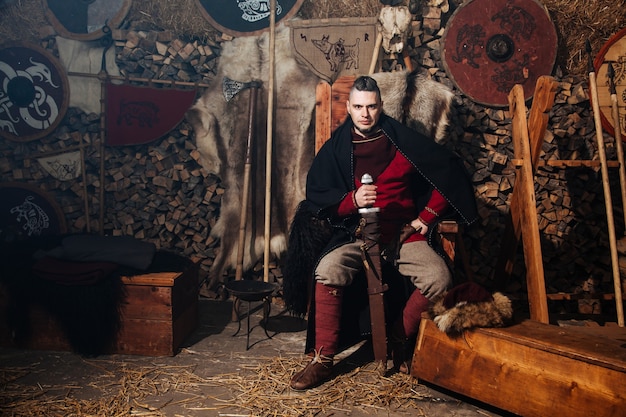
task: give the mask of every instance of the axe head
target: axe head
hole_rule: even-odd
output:
[[[225,76],[222,83],[223,91],[224,96],[227,102],[228,102],[236,95],[241,91],[245,89],[252,88],[260,88],[262,82],[255,80],[247,82],[244,82],[233,80]]]

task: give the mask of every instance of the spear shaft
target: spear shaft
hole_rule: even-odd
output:
[[[621,288],[621,279],[619,271],[619,267],[615,229],[612,202],[605,149],[598,98],[596,74],[591,57],[592,48],[588,39],[586,45],[586,50],[588,54],[589,83],[590,97],[592,104],[599,158],[601,162],[601,170],[607,219],[607,223],[609,238],[613,277],[614,288],[618,325],[620,327],[624,327],[624,315]]]
[[[607,76],[608,80],[610,97],[612,106],[612,116],[614,124],[614,134],[619,164],[619,170],[621,190],[622,204],[624,216],[624,222],[626,225],[626,168],[624,158],[623,144],[621,134],[621,128],[620,124],[618,102],[616,88],[614,78],[615,74],[613,66],[611,62],[608,62]],[[626,229],[624,233],[626,236]]]

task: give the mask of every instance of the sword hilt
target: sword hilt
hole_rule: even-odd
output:
[[[357,211],[362,214],[367,213],[375,213],[380,212],[380,208],[378,207],[366,207],[358,209],[360,210]],[[364,185],[368,185],[373,184],[373,180],[372,176],[368,173],[366,173],[362,175],[361,179],[361,183]]]

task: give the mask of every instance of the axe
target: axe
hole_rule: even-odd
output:
[[[227,103],[240,92],[245,89],[250,89],[248,124],[248,131],[246,145],[244,172],[244,179],[242,193],[241,209],[239,231],[237,254],[237,259],[235,277],[236,280],[241,280],[243,273],[244,244],[245,240],[245,231],[247,219],[247,210],[250,185],[251,166],[256,110],[257,92],[262,84],[260,81],[255,80],[248,82],[242,82],[233,80],[224,76],[223,83],[223,92]]]

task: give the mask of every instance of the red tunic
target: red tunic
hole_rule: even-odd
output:
[[[371,174],[377,187],[377,197],[374,206],[380,208],[379,221],[381,229],[381,243],[387,243],[395,237],[403,225],[409,223],[419,217],[425,224],[430,224],[436,220],[438,214],[443,212],[447,207],[447,202],[440,193],[434,190],[425,208],[415,207],[414,199],[411,193],[411,178],[416,174],[416,169],[400,152],[396,152],[395,147],[383,134],[369,139],[355,141],[354,163],[355,167],[355,190],[362,186],[360,181],[362,173],[367,172]],[[359,209],[354,205],[353,193],[349,193],[340,204],[337,211],[338,216],[348,216],[356,213]],[[406,242],[424,240],[425,236],[415,232]],[[366,155],[365,160],[359,155]]]

